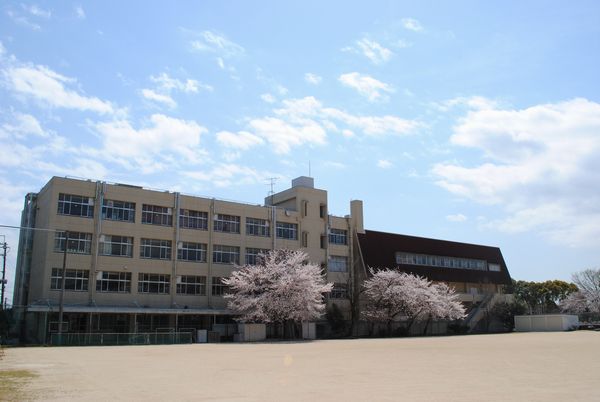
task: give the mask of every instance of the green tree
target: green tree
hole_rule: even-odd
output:
[[[490,317],[499,321],[503,326],[506,330],[511,331],[514,329],[514,316],[523,314],[527,311],[527,307],[523,304],[518,302],[506,303],[508,302],[500,302],[493,305],[490,309],[488,313]]]
[[[515,296],[516,300],[526,305],[528,310],[529,314],[541,314],[558,311],[558,304],[570,294],[579,290],[575,284],[559,280],[550,280],[543,282],[514,281],[510,290]]]

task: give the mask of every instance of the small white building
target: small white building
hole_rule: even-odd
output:
[[[575,329],[579,324],[578,315],[556,314],[550,314],[548,315],[527,315],[515,316],[515,330],[518,332],[530,332],[553,331],[565,331]]]

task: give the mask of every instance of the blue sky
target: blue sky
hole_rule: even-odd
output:
[[[351,199],[364,199],[365,224],[368,229],[499,246],[514,278],[532,280],[569,279],[572,272],[600,265],[600,85],[600,7],[597,2],[470,2],[312,2],[118,2],[3,2],[0,6],[0,180],[0,224],[18,224],[25,193],[38,190],[53,175],[83,177],[259,203],[269,190],[267,177],[279,177],[274,190],[285,190],[294,176],[307,175],[309,163],[317,187],[328,189],[332,214],[346,215]],[[9,280],[12,285],[18,233],[2,229],[9,243]]]

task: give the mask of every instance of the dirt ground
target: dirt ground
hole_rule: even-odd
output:
[[[580,331],[560,333],[520,333],[493,335],[413,338],[374,339],[242,344],[205,344],[154,346],[80,347],[37,347],[8,349],[0,363],[0,371],[29,371],[32,377],[22,385],[20,394],[1,395],[0,399],[55,400],[114,400],[312,401],[600,401],[600,332]]]

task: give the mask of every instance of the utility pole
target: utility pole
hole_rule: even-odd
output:
[[[62,334],[64,306],[65,283],[66,281],[66,263],[68,246],[69,238],[69,231],[65,231],[65,241],[63,255],[62,273],[61,284],[61,290],[59,302],[59,318],[58,337],[58,341],[59,345],[62,345]]]
[[[2,244],[3,254],[2,253],[3,259],[2,276],[1,289],[0,310],[4,310],[5,308],[5,298],[6,274],[6,265],[7,249],[8,249],[6,241],[5,241],[5,236],[2,236],[4,240]]]

